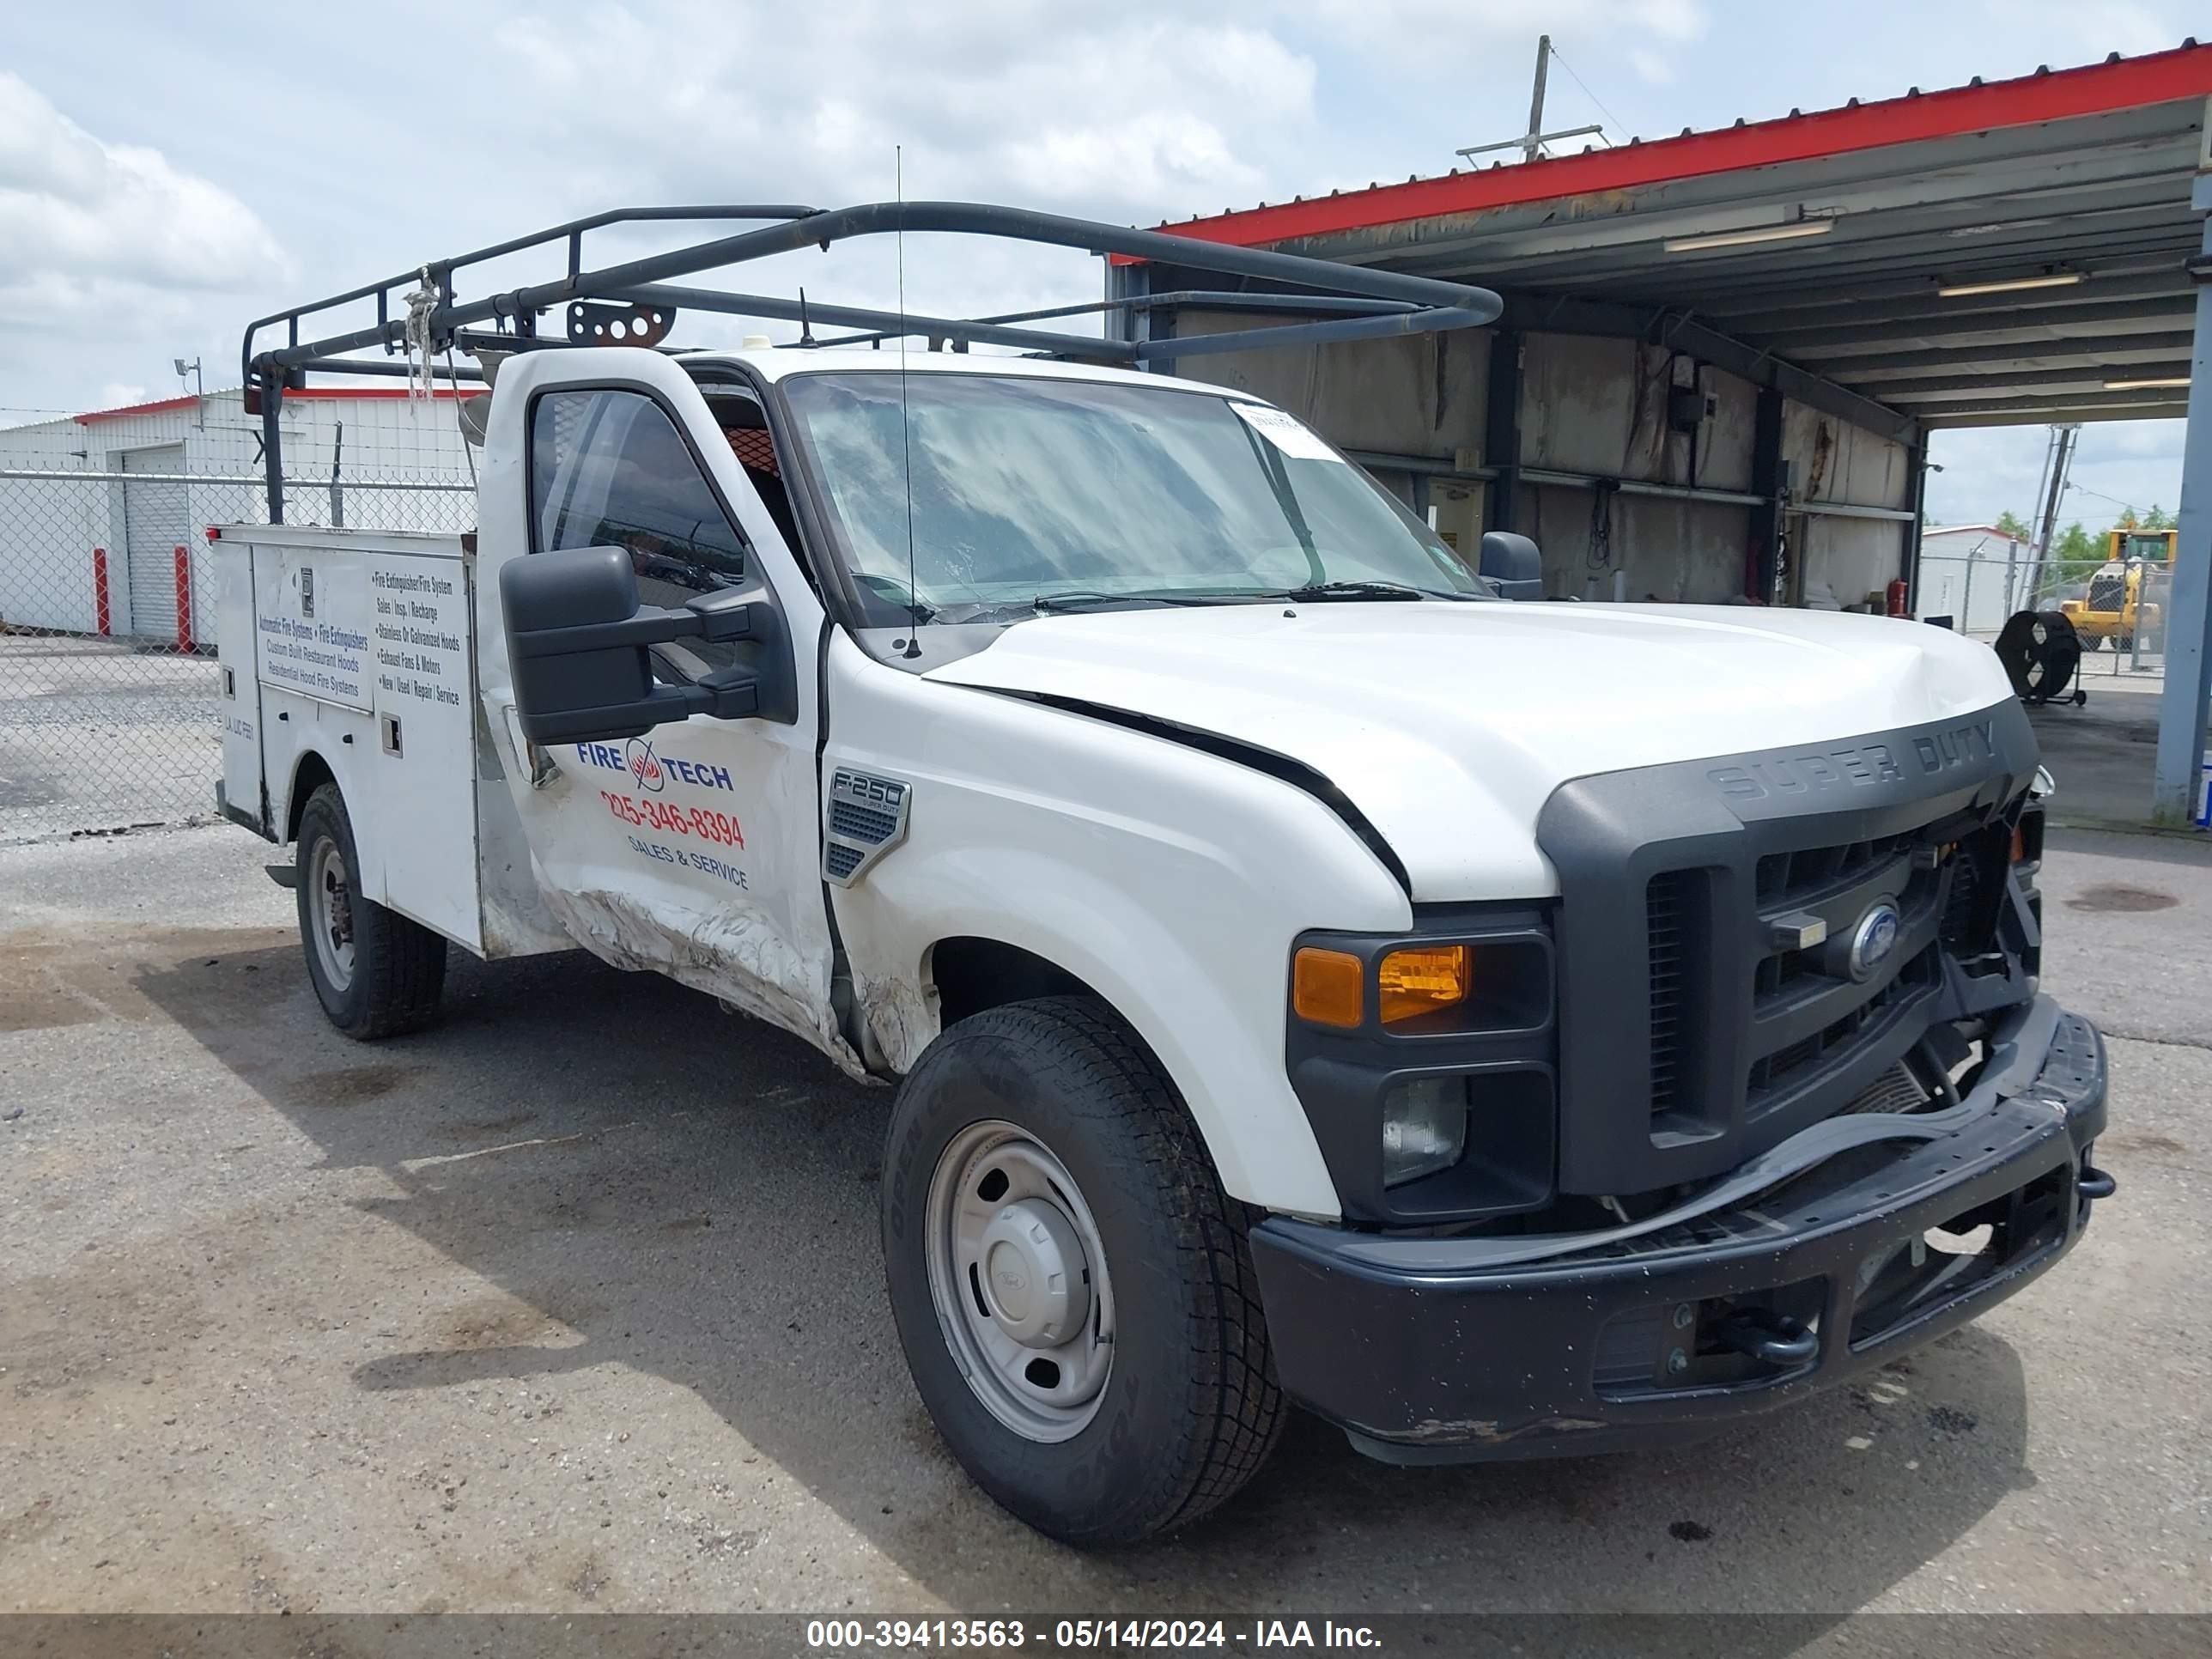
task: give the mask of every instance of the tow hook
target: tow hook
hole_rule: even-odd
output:
[[[2111,1197],[2117,1190],[2116,1178],[2107,1172],[2085,1164],[2081,1168],[2077,1182],[2077,1193],[2084,1200],[2095,1200]]]
[[[1753,1310],[1738,1310],[1719,1323],[1713,1333],[1718,1340],[1733,1350],[1778,1366],[1797,1365],[1813,1358],[1818,1351],[1819,1336],[1796,1319]]]

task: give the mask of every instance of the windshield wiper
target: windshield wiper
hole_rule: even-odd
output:
[[[1389,580],[1341,580],[1309,584],[1267,596],[1297,601],[1311,601],[1340,599],[1407,599],[1455,598],[1460,596]]]
[[[1037,611],[1075,611],[1111,605],[1133,604],[1155,604],[1184,606],[1212,605],[1224,602],[1220,596],[1157,592],[1133,592],[1114,593],[1096,591],[1075,590],[1038,595],[1029,603]]]

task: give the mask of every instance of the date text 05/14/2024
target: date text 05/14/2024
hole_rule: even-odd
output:
[[[1297,1649],[1376,1650],[1382,1644],[1379,1634],[1370,1626],[1297,1619],[1255,1620],[1244,1624],[1218,1619],[1060,1619],[1048,1626],[1042,1620],[1006,1619],[864,1620],[847,1619],[809,1620],[805,1633],[808,1648],[823,1651],[919,1651],[938,1649],[1060,1651],[1121,1650],[1128,1649],[1250,1650]]]

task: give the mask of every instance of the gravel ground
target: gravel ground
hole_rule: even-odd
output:
[[[0,846],[52,836],[207,817],[212,812],[211,781],[221,770],[216,706],[220,670],[213,657],[134,649],[127,641],[0,633]]]
[[[1455,1470],[1395,1471],[1361,1460],[1319,1424],[1300,1419],[1266,1474],[1227,1511],[1173,1540],[1102,1558],[1042,1541],[981,1498],[945,1455],[907,1382],[882,1295],[874,1184],[886,1097],[850,1085],[797,1043],[672,985],[573,958],[455,969],[440,1030],[369,1048],[329,1031],[305,983],[285,895],[259,873],[269,848],[222,826],[0,851],[0,1608],[114,1611],[720,1610],[1448,1611],[2212,1610],[2212,1352],[2203,1318],[2212,1166],[2212,875],[2202,847],[2146,837],[2053,834],[2049,984],[2111,1032],[2116,1103],[2101,1157],[2122,1184],[2075,1255],[2012,1302],[1885,1373],[1694,1450]]]

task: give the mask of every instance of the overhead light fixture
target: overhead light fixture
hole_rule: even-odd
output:
[[[1802,239],[1828,234],[1835,223],[1830,219],[1814,219],[1775,226],[1666,239],[1661,246],[1668,253],[1697,252]]]
[[[2075,285],[2083,281],[2083,274],[2077,271],[2064,271],[2019,278],[1974,283],[1939,284],[1936,289],[1938,297],[1953,298]]]
[[[2142,390],[2187,388],[2191,384],[2190,376],[2177,377],[2106,380],[2103,389],[2108,392],[2122,392]]]

